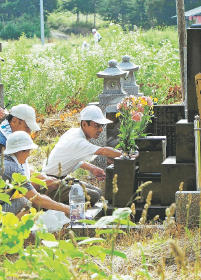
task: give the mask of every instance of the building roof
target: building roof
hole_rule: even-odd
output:
[[[201,6],[198,7],[185,12],[185,17],[196,16],[197,15],[201,15]],[[172,17],[172,18],[177,17],[177,15],[173,16]]]
[[[185,12],[185,17],[193,16],[200,15],[201,13],[201,6],[198,7]]]

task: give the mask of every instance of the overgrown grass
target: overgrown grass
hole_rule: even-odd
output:
[[[137,82],[141,87],[141,91],[146,95],[150,95],[158,98],[159,103],[178,102],[178,98],[167,99],[169,88],[174,86],[180,84],[179,63],[179,56],[176,38],[176,31],[168,28],[163,30],[151,30],[146,32],[141,30],[133,32],[124,32],[119,25],[111,25],[106,29],[99,29],[103,38],[98,47],[94,47],[94,42],[91,34],[85,37],[72,35],[67,41],[61,41],[55,40],[42,46],[38,39],[27,39],[23,36],[17,41],[13,41],[3,42],[3,51],[2,55],[6,62],[2,65],[2,80],[5,90],[5,104],[10,103],[11,106],[17,103],[27,103],[33,106],[40,112],[45,112],[49,105],[55,106],[59,109],[63,109],[72,98],[84,103],[98,100],[98,95],[103,91],[103,80],[96,77],[96,73],[105,69],[108,65],[108,60],[115,59],[121,63],[122,56],[126,54],[130,55],[135,64],[140,65],[140,69],[137,73]],[[88,50],[83,50],[82,45],[83,41],[87,41],[90,45]]]

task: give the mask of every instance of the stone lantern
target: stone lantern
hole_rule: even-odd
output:
[[[121,78],[121,81],[123,89],[129,95],[133,95],[138,96],[143,94],[139,93],[139,87],[136,83],[135,74],[133,73],[139,70],[139,66],[135,65],[134,63],[130,62],[130,56],[126,55],[122,57],[122,62],[118,64],[118,67],[123,71],[128,71],[128,74],[124,77]]]
[[[121,100],[123,98],[127,95],[125,91],[124,91],[122,87],[121,78],[125,78],[127,72],[120,69],[117,65],[117,61],[115,60],[110,60],[108,64],[109,64],[109,67],[104,70],[97,73],[97,77],[99,78],[103,78],[104,80],[104,84],[103,93],[99,95],[99,105],[101,109],[105,112],[115,112],[117,111],[116,106]]]

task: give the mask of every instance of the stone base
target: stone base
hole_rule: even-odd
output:
[[[200,218],[200,212],[201,214],[200,207],[201,195],[200,191],[177,191],[175,195],[176,203],[176,221],[178,224],[182,224],[192,226],[198,226],[201,221]]]
[[[195,165],[192,163],[176,163],[176,157],[172,156],[167,158],[166,159],[162,164],[161,169],[161,183],[162,187],[161,200],[162,205],[169,205],[174,202],[175,202],[175,194],[179,189],[180,183],[184,181],[183,190],[186,191],[195,191],[196,189],[196,176]]]
[[[114,165],[110,165],[110,166],[106,168],[106,178],[105,193],[105,197],[111,205],[113,202],[113,185],[112,183],[113,177],[116,173],[118,175],[117,179],[117,183],[118,191],[115,195],[115,198],[114,207],[123,207],[127,206],[127,203],[131,200],[134,193],[135,176],[136,168],[136,159],[131,159],[115,158],[114,161]]]

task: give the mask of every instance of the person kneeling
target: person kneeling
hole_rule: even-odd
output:
[[[29,134],[23,131],[16,131],[8,136],[6,144],[6,148],[4,152],[4,157],[3,162],[4,170],[1,169],[2,176],[3,180],[8,180],[11,182],[13,173],[19,173],[25,176],[25,172],[22,166],[24,164],[30,153],[30,150],[38,147],[34,144]],[[38,193],[31,183],[27,181],[23,186],[28,190],[24,196],[20,194],[16,196],[16,191],[11,197],[11,204],[6,203],[2,203],[2,210],[6,212],[11,212],[17,215],[19,213],[24,209],[30,206],[30,200],[34,207],[39,209],[42,208],[55,210],[64,212],[69,217],[69,206],[55,201],[45,195]]]

